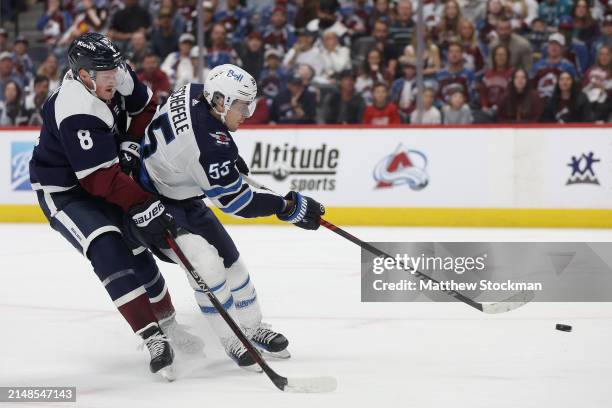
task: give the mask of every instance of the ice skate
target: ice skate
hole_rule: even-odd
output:
[[[164,378],[169,381],[173,381],[175,377],[174,369],[172,365],[174,358],[174,353],[168,339],[157,324],[153,323],[140,333],[143,340],[143,345],[146,345],[151,357],[150,366],[150,371],[153,373],[158,373]]]

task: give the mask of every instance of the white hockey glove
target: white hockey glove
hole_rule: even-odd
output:
[[[125,63],[122,63],[117,69],[116,79],[117,83],[116,88],[117,92],[124,96],[128,96],[131,95],[134,89],[134,82],[132,77],[129,71],[129,69]]]

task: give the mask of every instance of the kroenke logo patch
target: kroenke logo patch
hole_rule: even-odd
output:
[[[29,161],[31,160],[35,142],[11,142],[11,189],[14,191],[30,191],[31,187],[29,179]]]
[[[566,183],[566,185],[581,184],[588,184],[601,185],[595,173],[593,166],[601,160],[594,157],[594,153],[592,151],[587,154],[583,153],[580,157],[572,156],[570,162],[566,165],[571,168],[571,174]]]
[[[400,144],[397,148],[394,153],[386,156],[375,166],[373,173],[373,178],[377,182],[376,187],[377,189],[394,187],[406,184],[413,190],[417,191],[421,190],[427,186],[429,181],[429,177],[426,171],[428,162],[426,155],[420,151],[407,149]]]
[[[333,191],[336,187],[336,177],[340,154],[339,149],[333,148],[324,143],[317,147],[303,147],[286,143],[279,145],[268,143],[256,142],[250,164],[250,170],[253,175],[268,175],[281,182],[289,179],[290,185],[289,190],[304,191]]]

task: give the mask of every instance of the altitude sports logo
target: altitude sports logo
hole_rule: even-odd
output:
[[[333,191],[336,187],[336,176],[339,164],[340,153],[339,149],[331,147],[324,143],[317,147],[306,147],[285,143],[281,145],[260,142],[256,142],[250,162],[250,170],[253,175],[266,175],[271,176],[278,182],[290,180],[290,190],[303,191]]]
[[[421,190],[427,186],[429,181],[429,177],[427,173],[427,168],[428,160],[425,154],[417,150],[406,149],[400,143],[393,154],[385,156],[375,167],[373,173],[373,178],[377,182],[376,189],[388,188],[406,184],[413,190],[417,191]]]

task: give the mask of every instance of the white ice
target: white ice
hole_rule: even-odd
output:
[[[277,390],[264,375],[241,371],[225,356],[198,311],[183,273],[175,265],[159,264],[168,283],[182,323],[190,325],[207,342],[207,358],[177,357],[178,380],[170,384],[149,373],[146,352],[135,349],[139,342],[113,306],[85,259],[78,255],[57,233],[42,225],[6,225],[0,226],[0,376],[0,386],[77,386],[77,407],[217,407],[365,407],[378,406],[425,407],[602,408],[612,406],[612,303],[534,303],[504,315],[484,315],[460,303],[423,303],[365,304],[360,302],[360,248],[328,231],[308,232],[295,228],[251,226],[228,227],[248,265],[259,294],[266,320],[289,337],[293,357],[286,361],[270,360],[271,366],[284,376],[335,376],[339,387],[333,394],[286,394]],[[348,228],[352,233],[368,241],[612,241],[612,230]],[[555,322],[573,325],[571,334],[554,330]],[[15,407],[69,406],[76,404],[22,404]]]

